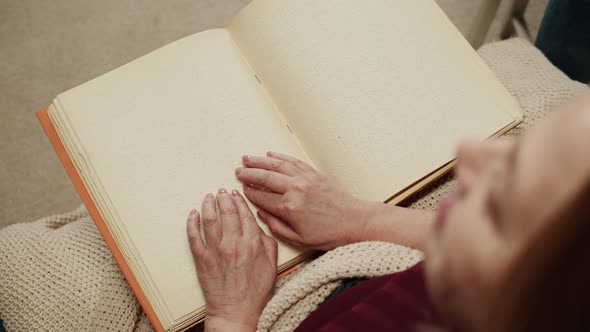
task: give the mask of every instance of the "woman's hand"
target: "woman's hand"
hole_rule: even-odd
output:
[[[265,235],[258,225],[244,198],[235,190],[230,193],[220,188],[216,199],[211,193],[205,197],[202,204],[201,215],[193,209],[188,217],[187,230],[190,247],[193,255],[199,279],[207,305],[206,330],[235,331],[254,331],[261,313],[272,294],[276,279],[277,267],[277,244],[275,240]],[[219,219],[218,221],[217,204],[219,208]]]
[[[377,203],[372,203],[360,200],[347,193],[306,163],[290,156],[268,152],[267,157],[243,156],[243,162],[246,167],[236,169],[237,178],[244,183],[244,195],[260,208],[257,215],[266,223],[273,234],[283,241],[296,247],[327,250],[360,240],[370,213]]]

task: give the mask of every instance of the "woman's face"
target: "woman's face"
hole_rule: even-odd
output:
[[[481,142],[465,142],[458,149],[455,172],[458,183],[457,191],[441,201],[436,221],[432,229],[426,248],[426,271],[429,290],[436,305],[443,316],[458,327],[469,329],[477,326],[498,286],[509,277],[509,266],[536,232],[547,222],[553,222],[550,216],[563,207],[590,172],[590,92],[554,112],[519,139],[500,139]]]

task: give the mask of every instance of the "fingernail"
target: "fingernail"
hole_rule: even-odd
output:
[[[240,173],[242,169],[243,168],[239,167],[235,169],[235,173],[236,175]]]
[[[222,188],[221,187],[218,191],[218,194],[225,194],[227,193],[226,189]]]
[[[213,198],[214,197],[213,194],[209,193],[207,193],[206,196],[206,198]]]
[[[271,151],[267,151],[267,153],[266,153],[268,157],[270,157],[275,153]]]
[[[192,210],[191,208],[190,214],[191,216],[195,214],[196,214],[196,210],[194,207]]]
[[[243,162],[247,162],[250,161],[251,157],[252,156],[247,155],[243,155],[242,158]]]
[[[239,195],[239,192],[238,191],[234,189],[234,190],[231,191],[231,195],[235,197]]]

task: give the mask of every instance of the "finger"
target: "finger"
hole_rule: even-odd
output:
[[[270,151],[267,152],[267,157],[271,158],[290,162],[303,171],[315,171],[315,169],[303,161],[300,160],[294,157],[279,153]]]
[[[246,155],[242,157],[242,159],[244,165],[251,168],[258,168],[276,172],[282,174],[289,176],[294,176],[300,173],[302,171],[292,163],[288,161],[271,158],[255,156]]]
[[[269,189],[271,191],[282,194],[282,193],[286,192],[289,183],[290,177],[276,172],[262,169],[252,168],[236,168],[236,176],[241,182]]]
[[[276,240],[268,236],[264,235],[262,239],[265,250],[269,258],[269,260],[275,269],[276,269],[277,265],[278,253],[278,244]]]
[[[220,216],[223,232],[223,238],[233,239],[242,235],[242,228],[237,209],[233,199],[231,197],[226,190],[222,188],[223,189],[219,189],[217,196],[217,200],[219,207]]]
[[[288,241],[293,241],[298,239],[298,234],[285,222],[281,220],[272,214],[262,210],[258,210],[257,214],[260,218],[268,227],[271,232],[280,239]]]
[[[187,232],[189,244],[192,253],[194,258],[200,257],[204,253],[206,248],[200,233],[200,228],[198,223],[200,219],[199,213],[194,209],[192,209],[188,217],[187,222]]]
[[[238,212],[238,215],[242,225],[242,229],[244,237],[253,238],[261,235],[262,231],[258,225],[255,218],[246,201],[242,195],[236,190],[232,190],[231,195],[233,199]]]
[[[280,212],[281,196],[280,194],[268,192],[248,185],[244,185],[243,190],[246,197],[253,203],[257,206],[274,214],[278,214]]]
[[[216,201],[214,196],[210,193],[206,195],[203,201],[201,211],[201,218],[206,246],[210,248],[215,248],[218,246],[222,236],[222,230],[221,225],[218,221],[218,218],[216,210]]]

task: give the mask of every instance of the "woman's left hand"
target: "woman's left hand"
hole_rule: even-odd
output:
[[[210,194],[205,197],[202,204],[201,215],[193,209],[188,217],[187,230],[190,247],[194,258],[198,277],[207,305],[207,316],[205,322],[205,330],[255,331],[260,314],[271,296],[275,284],[277,272],[277,244],[275,240],[265,235],[258,225],[244,198],[235,190],[230,193],[221,188],[216,197]],[[219,220],[216,206],[219,206]],[[199,220],[202,225],[203,230],[200,229]]]

